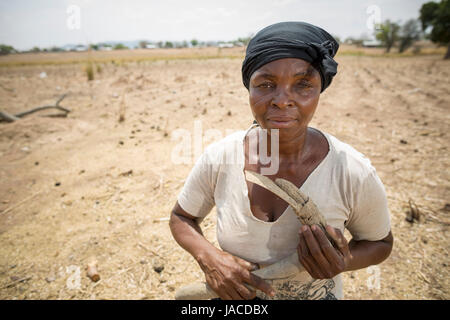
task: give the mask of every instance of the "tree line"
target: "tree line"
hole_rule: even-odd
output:
[[[376,37],[386,49],[386,53],[390,51],[394,44],[398,43],[398,50],[400,53],[411,47],[416,41],[422,38],[426,38],[439,45],[447,45],[447,51],[443,59],[450,59],[450,0],[443,0],[439,3],[435,2],[428,2],[422,5],[420,10],[418,19],[410,19],[402,25],[398,23],[387,20],[382,23],[377,25],[375,33]]]
[[[400,23],[387,20],[377,25],[375,29],[375,36],[388,53],[396,43],[400,54],[415,44],[415,42],[423,38],[431,40],[435,44],[448,46],[444,59],[450,59],[450,0],[441,0],[440,3],[431,1],[426,3],[421,6],[418,19],[411,19],[407,21],[402,25]],[[181,42],[161,41],[155,43],[144,40],[140,41],[137,48],[171,48],[209,46],[215,46],[223,44],[224,42],[204,42],[193,39],[188,42],[187,40]],[[111,50],[129,49],[125,44],[118,43],[113,45],[109,44],[92,44],[82,49],[98,50],[103,49]],[[235,46],[246,46],[252,37],[249,36],[224,43]],[[15,53],[19,51],[8,45],[0,44],[0,55]],[[35,47],[28,52],[53,52],[66,51],[64,48],[54,47],[47,49],[42,49]],[[354,44],[362,44],[363,39],[346,39]],[[339,42],[340,38],[336,37]]]

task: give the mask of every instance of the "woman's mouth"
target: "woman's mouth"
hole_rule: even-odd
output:
[[[272,128],[288,128],[294,126],[297,121],[297,120],[291,117],[269,117],[268,120],[268,122]]]

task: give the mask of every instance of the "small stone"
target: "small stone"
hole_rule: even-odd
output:
[[[60,182],[56,182],[55,185],[56,186],[60,186],[62,184]]]
[[[153,263],[153,270],[158,273],[161,273],[164,269],[164,265],[161,261],[157,260],[156,259]]]
[[[412,224],[414,221],[414,219],[412,213],[409,211],[407,211],[405,219],[406,221]]]
[[[407,144],[407,141],[402,139],[400,141],[401,144]]]
[[[131,176],[133,174],[133,170],[131,169],[125,172],[120,173],[119,176]]]

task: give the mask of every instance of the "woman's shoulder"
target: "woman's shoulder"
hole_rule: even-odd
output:
[[[220,138],[206,146],[204,149],[203,156],[213,163],[223,164],[224,161],[232,159],[236,160],[240,159],[243,140],[246,134],[246,130],[237,130],[232,132],[228,132],[225,136]]]
[[[349,144],[342,141],[333,135],[325,132],[322,132],[327,138],[329,144],[333,159],[333,164],[340,167],[351,176],[364,177],[375,172],[375,169],[372,164],[370,160],[366,155],[359,151]]]

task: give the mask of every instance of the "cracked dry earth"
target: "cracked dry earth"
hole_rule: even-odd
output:
[[[5,67],[0,68],[0,108],[10,113],[17,113],[33,107],[53,103],[63,92],[68,94],[61,104],[72,111],[67,118],[44,117],[54,111],[36,113],[13,123],[0,122],[0,299],[172,299],[177,288],[184,284],[205,279],[202,272],[192,257],[181,249],[172,238],[167,219],[192,164],[173,163],[171,154],[180,141],[175,135],[176,129],[184,129],[193,135],[195,123],[204,131],[216,128],[223,136],[233,130],[245,130],[252,122],[247,93],[240,80],[241,58],[227,59],[187,59],[98,64],[102,70],[95,69],[95,80],[88,82],[81,64]],[[435,56],[396,58],[341,55],[337,57],[339,72],[332,84],[322,95],[312,126],[332,134],[353,146],[370,158],[386,187],[392,218],[392,231],[396,241],[391,256],[376,268],[369,268],[343,274],[345,299],[449,299],[449,192],[450,62]],[[215,243],[215,208],[202,224],[206,237]],[[86,276],[85,265],[96,259],[101,280],[94,283]],[[420,219],[407,222],[410,199],[420,210]],[[213,142],[205,138],[203,146]],[[38,77],[45,70],[47,78]]]

